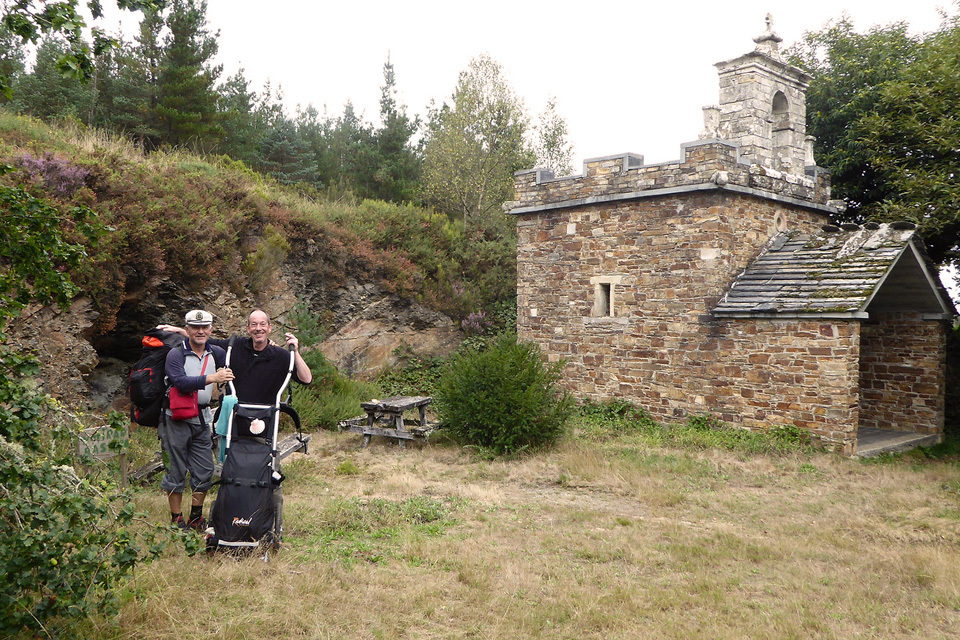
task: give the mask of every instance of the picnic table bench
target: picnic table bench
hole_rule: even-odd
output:
[[[363,446],[367,446],[374,435],[397,439],[401,447],[405,447],[406,441],[418,438],[426,438],[434,429],[428,425],[426,418],[426,406],[432,402],[432,398],[423,396],[397,396],[381,399],[375,399],[360,403],[366,415],[339,422],[341,429],[364,435]],[[408,425],[403,416],[404,412],[417,410],[419,416]]]

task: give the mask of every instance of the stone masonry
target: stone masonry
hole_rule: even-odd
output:
[[[817,313],[759,317],[725,317],[712,312],[734,282],[779,233],[817,233],[837,209],[830,197],[829,174],[813,165],[811,143],[805,133],[804,89],[808,78],[778,57],[776,36],[769,25],[753,52],[717,65],[720,76],[720,105],[704,108],[704,131],[698,141],[682,145],[680,160],[645,166],[642,156],[630,153],[586,160],[582,175],[556,178],[542,168],[516,173],[516,200],[504,206],[518,221],[518,331],[520,339],[537,343],[550,361],[564,360],[564,385],[579,399],[625,398],[666,422],[706,412],[732,424],[758,430],[789,423],[810,430],[828,444],[848,454],[855,453],[857,428],[863,425],[941,433],[943,425],[944,323],[925,320],[923,314],[900,312],[872,317]]]
[[[940,324],[924,320],[915,313],[890,313],[862,324],[860,370],[861,374],[860,427],[886,428],[889,424],[912,425],[915,432],[933,434],[942,433],[944,409],[946,335]]]

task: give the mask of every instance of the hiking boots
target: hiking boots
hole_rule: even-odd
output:
[[[181,513],[171,521],[171,526],[175,527],[184,531],[191,530],[202,533],[206,531],[207,527],[207,519],[200,517],[194,519],[186,520]]]

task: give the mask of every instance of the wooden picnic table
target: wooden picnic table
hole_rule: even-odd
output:
[[[360,404],[366,414],[365,418],[346,420],[341,423],[341,429],[363,434],[364,438],[363,447],[367,446],[373,435],[388,437],[397,439],[401,447],[405,447],[406,441],[416,438],[424,438],[433,430],[428,427],[426,416],[426,406],[432,402],[432,398],[423,396],[396,396],[382,399],[374,399]],[[404,420],[403,413],[417,409],[418,415],[415,426],[409,430]]]

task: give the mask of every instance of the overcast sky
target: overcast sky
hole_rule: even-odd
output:
[[[323,114],[340,115],[348,99],[369,123],[378,124],[383,65],[390,55],[401,100],[411,114],[424,115],[431,100],[439,104],[451,96],[459,74],[473,57],[485,52],[498,61],[535,122],[550,96],[556,97],[558,113],[567,121],[577,169],[584,158],[631,152],[643,154],[648,163],[678,158],[680,144],[696,139],[702,127],[702,106],[717,103],[718,87],[714,63],[739,56],[755,47],[752,38],[763,32],[768,11],[784,47],[847,13],[858,31],[905,20],[914,32],[932,31],[940,25],[939,7],[955,13],[951,0],[809,0],[802,2],[736,0],[732,2],[676,1],[541,2],[492,0],[471,3],[429,0],[337,2],[310,0],[208,0],[207,16],[210,29],[219,32],[219,61],[224,67],[222,79],[242,68],[257,91],[268,81],[282,89],[287,110],[312,103]],[[139,14],[121,27],[128,40],[134,37]]]

